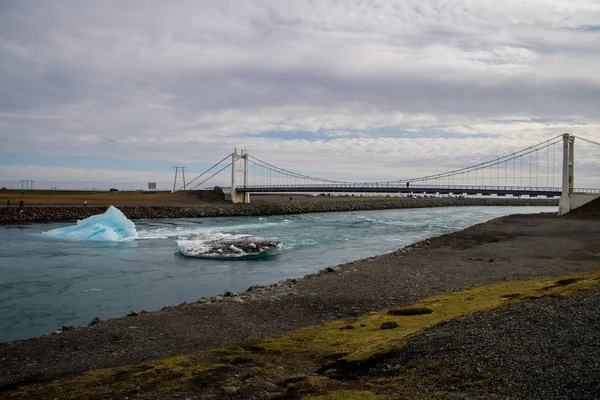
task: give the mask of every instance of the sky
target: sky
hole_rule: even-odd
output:
[[[568,132],[600,143],[600,2],[596,0],[447,0],[189,1],[40,1],[0,0],[0,186],[21,187],[21,180],[33,180],[36,188],[141,188],[154,181],[163,189],[173,185],[174,166],[184,166],[189,180],[238,148],[279,167],[313,176],[356,181],[402,179],[450,170],[495,158]],[[577,141],[576,159],[598,164],[600,147]],[[583,168],[589,187],[600,179],[600,166]]]

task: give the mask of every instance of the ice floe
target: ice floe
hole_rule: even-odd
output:
[[[126,217],[120,210],[113,206],[110,206],[105,213],[92,216],[82,220],[78,220],[76,225],[65,227],[43,232],[42,235],[53,238],[58,239],[77,241],[124,241],[137,238],[138,234],[134,223]]]
[[[217,234],[200,235],[195,237],[177,240],[178,249],[183,255],[191,257],[216,258],[245,258],[262,257],[275,254],[282,248],[282,242],[261,237],[249,235],[237,235],[217,233]]]

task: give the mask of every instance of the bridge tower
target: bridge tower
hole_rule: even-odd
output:
[[[562,180],[562,193],[559,202],[559,215],[563,215],[567,213],[571,210],[570,197],[573,193],[574,181],[574,140],[575,138],[567,133],[563,134],[563,157]]]
[[[243,154],[238,154],[236,148],[233,154],[232,152],[232,161],[231,192],[230,191],[231,198],[232,203],[250,203],[250,194],[246,192],[236,192],[236,176],[238,172],[243,172],[243,187],[248,187],[248,154],[243,150],[240,152]],[[238,170],[236,166],[238,160],[243,159],[243,170]]]
[[[558,215],[564,215],[573,210],[597,198],[599,194],[584,193],[574,192],[574,146],[575,136],[565,133],[563,136],[563,159],[562,182],[562,193],[559,202],[559,208]]]

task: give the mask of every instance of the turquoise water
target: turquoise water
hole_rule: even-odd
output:
[[[33,337],[58,329],[63,325],[86,324],[97,315],[104,319],[123,315],[134,309],[156,310],[164,306],[193,301],[202,296],[213,296],[227,291],[242,292],[252,285],[269,284],[282,279],[301,276],[318,271],[324,267],[388,252],[423,239],[455,231],[500,216],[518,213],[556,212],[556,207],[447,207],[437,208],[311,214],[283,216],[147,220],[134,220],[140,238],[129,242],[78,242],[49,239],[39,235],[44,231],[67,226],[74,223],[58,223],[0,226],[0,342]],[[257,260],[215,260],[184,257],[177,251],[176,238],[218,233],[258,235],[283,241],[283,247],[279,255]]]

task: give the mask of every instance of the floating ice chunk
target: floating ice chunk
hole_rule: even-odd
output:
[[[246,253],[243,250],[237,247],[232,244],[228,248],[234,252],[239,253]]]
[[[177,240],[178,249],[184,256],[207,258],[235,258],[239,259],[246,258],[261,257],[271,255],[276,253],[282,248],[282,242],[271,240],[261,237],[246,235],[236,235],[217,233],[219,234],[207,234],[184,240]]]
[[[76,225],[52,230],[43,233],[44,236],[60,239],[78,241],[119,241],[130,240],[138,237],[135,225],[131,220],[127,219],[123,213],[117,208],[110,206],[105,213],[93,216],[82,220],[78,220]]]

